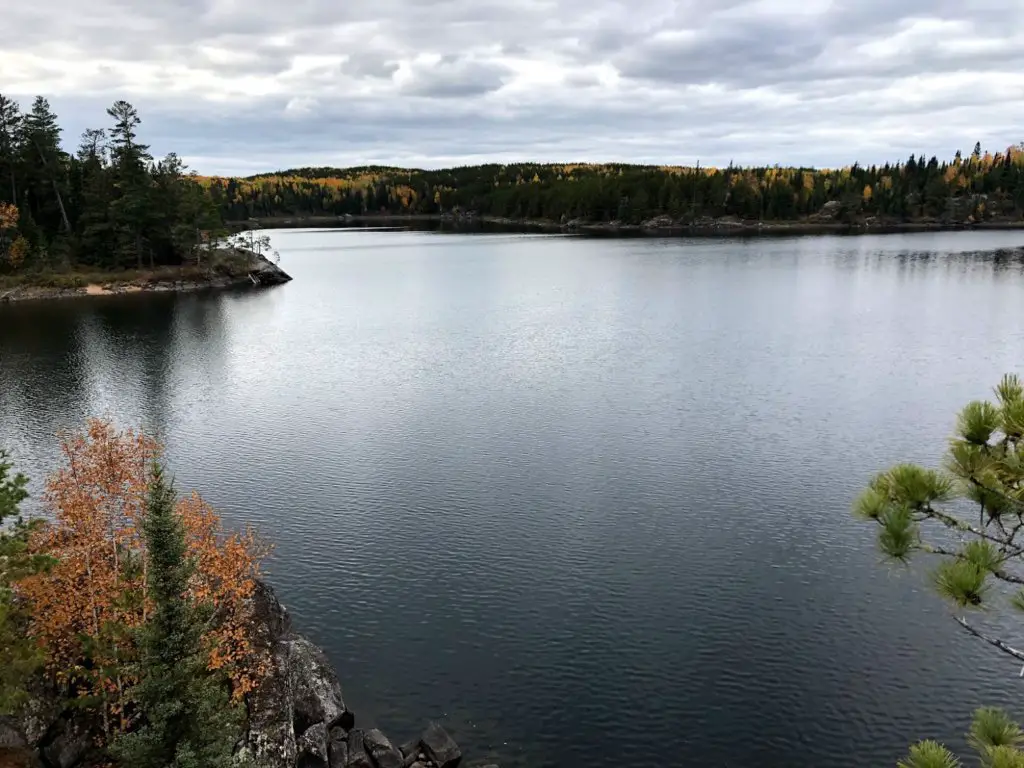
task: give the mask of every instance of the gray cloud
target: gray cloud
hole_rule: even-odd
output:
[[[106,123],[105,106],[119,97],[136,102],[144,118],[143,132],[156,153],[175,150],[203,172],[247,172],[300,165],[386,163],[431,166],[487,160],[627,161],[673,163],[773,162],[826,165],[891,161],[921,151],[943,155],[981,143],[998,149],[1018,140],[1024,105],[1024,7],[1016,0],[723,0],[710,7],[699,0],[396,0],[294,0],[286,4],[264,0],[93,0],[86,16],[74,0],[54,0],[8,8],[0,32],[0,89],[27,102],[36,92],[48,95],[62,117],[69,147],[84,128]]]

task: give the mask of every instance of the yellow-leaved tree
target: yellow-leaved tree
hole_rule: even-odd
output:
[[[163,451],[159,443],[142,432],[117,430],[109,421],[90,419],[85,430],[59,436],[64,465],[49,478],[45,499],[51,519],[32,536],[30,550],[51,556],[56,561],[50,569],[23,579],[15,586],[31,617],[29,632],[45,653],[47,674],[77,697],[92,699],[100,707],[106,736],[128,729],[130,690],[135,683],[132,663],[137,657],[136,632],[152,609],[147,600],[147,556],[142,528],[152,467]],[[176,509],[185,530],[188,551],[198,564],[189,587],[193,598],[215,609],[207,636],[210,669],[222,670],[230,681],[234,698],[239,698],[254,689],[268,668],[269,660],[254,648],[247,633],[252,598],[262,559],[270,550],[250,531],[230,534],[224,531],[219,515],[196,494],[180,499]]]

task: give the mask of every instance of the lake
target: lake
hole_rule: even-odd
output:
[[[902,459],[936,464],[962,404],[988,394],[1003,372],[1024,371],[1024,258],[1014,252],[1024,233],[1002,232],[747,240],[623,239],[344,230],[291,230],[272,233],[293,283],[261,292],[105,297],[0,307],[0,443],[12,449],[38,491],[57,454],[54,432],[97,414],[148,427],[164,439],[179,490],[198,489],[236,526],[252,523],[277,546],[267,570],[299,628],[329,652],[359,725],[377,725],[399,742],[440,718],[471,757],[494,757],[505,766],[891,766],[914,738],[935,737],[961,749],[973,707],[1017,704],[1022,684],[1014,661],[959,630],[922,575],[882,565],[871,527],[850,518],[850,501],[874,472]]]

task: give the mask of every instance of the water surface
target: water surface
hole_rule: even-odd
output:
[[[873,471],[901,459],[935,463],[957,409],[1022,364],[1024,276],[1016,232],[731,241],[340,231],[281,231],[272,236],[295,282],[264,292],[113,297],[0,307],[0,436],[37,480],[56,458],[55,430],[107,413],[123,424],[143,423],[165,439],[179,488],[199,488],[232,524],[253,523],[277,544],[270,577],[301,628],[330,653],[358,719],[404,741],[430,718],[442,718],[469,754],[512,766],[891,766],[911,738],[937,737],[961,748],[971,709],[984,702],[1013,706],[1021,690],[1015,663],[960,632],[920,577],[881,567],[870,528],[849,519],[849,501]]]

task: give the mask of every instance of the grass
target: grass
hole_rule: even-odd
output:
[[[135,269],[112,271],[99,271],[94,269],[76,268],[48,271],[27,271],[10,274],[0,274],[0,293],[18,288],[34,288],[64,290],[80,289],[92,284],[101,286],[124,285],[144,286],[168,282],[189,281],[198,281],[209,278],[213,274],[232,276],[244,275],[248,270],[248,262],[234,254],[219,254],[210,261],[200,266],[193,264],[178,266],[168,266],[139,270]]]

